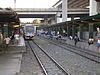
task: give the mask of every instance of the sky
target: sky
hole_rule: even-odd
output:
[[[8,7],[15,8],[13,7],[20,8],[50,8],[59,0],[0,0],[0,7],[4,8]],[[27,18],[20,18],[21,23],[22,22],[28,22],[26,21],[31,22],[35,19],[29,18],[25,19]],[[14,1],[16,1],[16,6],[14,6]]]
[[[58,0],[16,0],[16,4],[16,8],[48,8],[52,7],[52,5],[56,3]],[[0,0],[0,7],[5,7],[3,8],[7,7],[11,7],[14,8],[14,2],[15,0]]]

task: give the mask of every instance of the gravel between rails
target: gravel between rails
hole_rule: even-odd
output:
[[[46,41],[37,37],[33,39],[35,40],[34,41],[37,43],[48,53],[58,62],[60,63],[58,64],[60,64],[72,75],[100,75],[100,64],[96,63],[81,56],[74,53],[61,48],[62,47],[59,47],[49,43],[49,42]]]
[[[37,60],[31,51],[31,50],[28,45],[27,48],[27,52],[23,54],[22,62],[21,65],[21,69],[19,75],[43,75],[43,73],[40,66],[39,65],[38,61]],[[27,45],[27,43],[25,44]]]
[[[37,56],[37,55],[41,62],[41,61],[47,72],[47,75],[68,75],[68,73],[66,73],[65,71],[62,71],[62,69],[58,67],[58,65],[54,63],[54,61],[51,60],[51,58],[47,56],[47,54],[45,54],[46,53],[41,50],[38,46],[36,47],[36,44],[33,43],[32,41],[30,41],[30,45],[31,45],[31,47],[35,48],[33,49]],[[36,49],[35,49],[36,48]]]
[[[44,39],[45,40],[53,44],[65,49],[72,52],[77,54],[83,57],[93,61],[100,64],[100,54],[99,53],[95,53],[88,50],[86,50],[73,46],[66,44],[60,42],[56,40]],[[42,39],[43,39],[43,38],[42,37]]]

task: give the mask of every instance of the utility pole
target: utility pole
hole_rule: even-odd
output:
[[[16,0],[14,0],[14,8],[16,8]]]
[[[68,4],[68,0],[62,0],[62,20],[63,22],[67,21],[67,13],[68,7],[67,9]]]

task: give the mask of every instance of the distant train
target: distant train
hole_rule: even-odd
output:
[[[36,26],[35,26],[32,24],[26,24],[24,27],[24,38],[27,39],[31,39],[35,36],[36,32]]]

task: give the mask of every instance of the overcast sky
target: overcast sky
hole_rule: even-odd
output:
[[[56,3],[58,0],[16,0],[16,8],[48,8],[52,7],[52,5]],[[12,7],[13,9],[14,5],[14,0],[0,0],[0,7]]]
[[[16,8],[50,8],[59,0],[16,0]],[[14,0],[0,0],[0,7],[4,8],[9,7],[14,8]],[[28,19],[24,18],[20,18],[21,21],[24,22],[28,22],[26,21],[31,22],[34,20],[31,18],[26,18]]]

